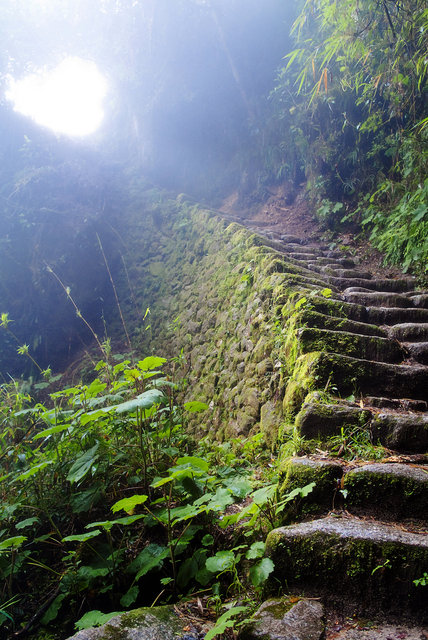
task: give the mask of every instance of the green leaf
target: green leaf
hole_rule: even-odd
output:
[[[125,612],[123,611],[118,611],[105,614],[98,610],[93,610],[88,612],[83,616],[75,623],[75,627],[77,630],[81,630],[96,626],[100,626],[107,623],[110,619]]]
[[[130,587],[126,593],[124,594],[120,600],[120,603],[122,606],[127,608],[134,603],[137,598],[139,594],[139,590],[138,586],[135,585]]]
[[[233,607],[217,619],[215,626],[211,629],[208,632],[205,636],[204,640],[211,640],[216,636],[224,633],[227,628],[231,627],[235,624],[232,618],[243,612],[248,610],[248,607],[240,606],[236,606],[238,607]]]
[[[16,537],[11,537],[4,540],[0,542],[0,551],[2,550],[6,550],[12,548],[16,548],[22,545],[22,543],[28,538],[25,536],[14,536]]]
[[[273,498],[277,489],[277,484],[272,484],[261,488],[253,492],[251,496],[254,502],[259,505],[262,505]]]
[[[261,541],[260,541],[253,543],[250,548],[247,552],[245,557],[248,559],[254,559],[259,558],[263,556],[265,552],[265,543]]]
[[[40,522],[39,518],[35,517],[31,517],[19,522],[15,526],[17,530],[23,529],[31,526],[36,523],[40,523]]]
[[[78,568],[77,574],[80,582],[85,582],[85,585],[88,586],[92,583],[98,578],[102,577],[106,577],[110,572],[110,568],[108,567],[93,568],[92,566],[85,565]]]
[[[226,507],[234,503],[234,499],[229,490],[225,488],[221,487],[217,489],[215,494],[211,496],[206,506],[208,510],[219,511],[224,511]]]
[[[73,493],[70,498],[70,502],[72,509],[73,513],[81,513],[90,510],[93,506],[99,502],[102,497],[102,493],[99,487],[96,486],[91,488],[84,491]]]
[[[145,358],[137,363],[138,368],[142,371],[147,371],[155,369],[161,367],[168,360],[165,358],[153,356],[150,356]]]
[[[46,625],[52,621],[56,618],[61,607],[62,602],[65,598],[67,594],[65,593],[61,593],[55,598],[45,613],[41,620],[42,624]]]
[[[39,464],[32,467],[30,469],[16,477],[16,480],[25,480],[41,471],[47,467],[48,465],[53,464],[53,461],[44,461],[46,462],[39,463]]]
[[[98,455],[95,454],[99,447],[99,442],[87,451],[76,460],[72,466],[67,476],[67,480],[72,484],[76,483],[83,479],[98,458]]]
[[[165,559],[171,554],[167,547],[161,546],[153,543],[146,546],[143,550],[128,567],[127,571],[130,573],[136,573],[135,580],[137,580],[155,568],[161,568]]]
[[[57,425],[44,430],[35,435],[33,439],[36,440],[42,438],[47,437],[53,434],[62,432],[70,428],[70,424],[60,424],[62,425]]]
[[[85,526],[85,528],[101,527],[108,531],[115,525],[118,524],[125,526],[127,526],[145,517],[145,515],[134,515],[125,517],[114,520],[99,521],[97,522],[91,523]]]
[[[229,478],[224,481],[225,486],[229,489],[234,496],[241,499],[245,498],[252,490],[252,485],[248,479],[244,477],[240,476],[235,476],[230,478]]]
[[[214,539],[212,535],[211,534],[207,534],[202,538],[201,543],[204,546],[210,546],[214,543]]]
[[[101,530],[97,530],[93,531],[81,534],[73,535],[68,536],[62,539],[62,542],[84,542],[101,534]]]
[[[139,495],[136,494],[130,497],[122,499],[115,503],[111,508],[112,512],[115,513],[118,511],[123,510],[128,514],[132,515],[133,511],[138,504],[143,504],[148,498],[148,496],[143,494]]]
[[[178,459],[175,466],[186,465],[190,465],[198,468],[204,470],[202,471],[209,472],[209,466],[205,459],[198,457],[189,456],[185,456]]]
[[[165,400],[165,396],[162,391],[155,389],[149,389],[133,399],[127,401],[115,406],[115,411],[119,414],[129,412],[133,412],[139,409],[150,409],[155,404],[159,404]]]
[[[264,558],[252,567],[250,569],[249,573],[250,579],[254,587],[258,587],[264,583],[270,574],[274,569],[273,561],[269,558]]]
[[[191,401],[184,403],[184,409],[192,413],[195,413],[202,412],[208,409],[209,407],[207,404],[199,401]]]
[[[233,567],[235,562],[235,555],[232,551],[228,550],[218,552],[213,556],[206,560],[206,569],[212,573],[217,574],[229,569]]]

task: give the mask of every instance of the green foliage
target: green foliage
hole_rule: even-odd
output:
[[[415,580],[412,582],[417,586],[428,586],[428,573],[426,572],[425,571],[422,577]]]
[[[228,627],[229,628],[234,627],[235,623],[234,618],[247,611],[249,607],[241,606],[234,606],[229,609],[217,619],[216,624],[208,632],[205,636],[204,640],[211,640],[215,637],[224,633]]]
[[[389,261],[425,272],[427,264],[427,154],[426,99],[428,74],[426,60],[428,45],[428,14],[425,0],[399,2],[370,0],[362,3],[357,0],[341,3],[331,0],[306,0],[293,26],[296,48],[287,54],[271,98],[273,116],[264,133],[277,155],[272,171],[282,171],[286,165],[289,180],[306,175],[310,196],[318,205],[317,216],[329,229],[337,229],[343,219],[363,224],[370,230],[372,242],[385,252]]]
[[[60,618],[70,622],[79,617],[76,629],[102,623],[107,619],[100,611],[151,603],[157,593],[165,601],[187,591],[212,588],[219,598],[253,590],[259,592],[274,566],[264,555],[264,543],[257,538],[265,533],[267,521],[306,491],[298,492],[276,503],[274,485],[260,486],[266,479],[253,480],[254,461],[264,454],[260,435],[214,446],[203,440],[198,448],[186,435],[184,417],[207,409],[207,404],[193,400],[180,407],[175,400],[176,383],[161,370],[169,364],[163,359],[152,357],[134,363],[124,358],[98,362],[91,383],[74,385],[50,393],[47,403],[35,402],[14,383],[2,386],[0,457],[2,480],[2,504],[0,512],[0,583],[8,598],[0,608],[0,624],[7,632],[26,622],[34,608],[46,607],[41,625],[55,625]],[[245,538],[234,543],[224,529],[233,520],[238,526],[235,536]],[[39,585],[28,598],[26,584]],[[250,502],[246,507],[230,507],[245,500]]]
[[[329,440],[328,446],[333,456],[341,457],[347,460],[379,460],[385,457],[385,449],[380,445],[374,444],[370,430],[364,426],[350,427],[341,427],[341,431],[340,435],[332,436]]]

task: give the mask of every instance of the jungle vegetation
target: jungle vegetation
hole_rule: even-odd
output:
[[[278,501],[276,476],[260,437],[218,445],[203,439],[197,447],[186,427],[188,414],[198,413],[203,427],[209,407],[197,400],[183,405],[179,392],[186,380],[177,379],[174,361],[131,351],[114,356],[109,341],[110,312],[117,309],[110,277],[123,269],[120,229],[128,206],[152,220],[153,212],[147,194],[156,199],[160,189],[183,192],[214,206],[236,190],[244,207],[265,199],[270,185],[288,182],[305,193],[325,228],[336,232],[348,224],[356,234],[366,233],[391,262],[424,275],[428,258],[427,97],[428,5],[426,0],[217,0],[167,0],[87,2],[80,0],[56,15],[52,40],[43,11],[27,10],[27,2],[4,2],[2,28],[1,82],[4,87],[7,75],[60,56],[63,49],[103,59],[114,88],[104,129],[87,145],[57,137],[14,113],[4,99],[0,106],[1,155],[0,180],[1,421],[0,452],[2,501],[0,517],[0,633],[43,627],[46,638],[55,637],[55,625],[67,610],[66,630],[100,620],[99,610],[119,611],[140,604],[169,601],[185,593],[208,593],[214,607],[231,593],[256,595],[272,568],[262,554],[265,531],[285,518],[311,490],[310,485]],[[57,378],[81,346],[92,343],[96,332],[102,356],[82,381]],[[226,527],[239,517],[218,518],[233,502],[251,498],[239,536],[233,539]],[[36,57],[28,39],[29,25],[37,38]],[[154,587],[149,597],[143,586],[147,574]],[[253,475],[254,466],[267,468],[263,477]],[[70,287],[78,314],[69,306]],[[112,336],[126,346],[126,337]]]

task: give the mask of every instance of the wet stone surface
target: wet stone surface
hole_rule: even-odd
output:
[[[199,633],[194,629],[190,628],[177,616],[172,606],[151,607],[142,608],[114,617],[107,623],[99,627],[94,627],[82,630],[72,636],[69,640],[199,640]]]
[[[239,636],[239,640],[320,640],[324,633],[324,625],[323,620],[324,612],[322,604],[315,600],[301,600],[290,607],[288,600],[272,599],[263,603],[254,615],[251,623],[244,627]]]

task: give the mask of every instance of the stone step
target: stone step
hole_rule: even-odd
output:
[[[297,236],[292,235],[288,234],[281,234],[277,237],[285,244],[296,244],[301,245],[299,244],[304,244],[304,239]]]
[[[311,361],[311,375],[316,382],[318,388],[327,388],[331,384],[336,386],[341,396],[345,397],[356,391],[365,395],[375,392],[380,395],[396,398],[408,397],[412,399],[426,400],[428,396],[428,367],[421,365],[402,365],[377,362],[336,354],[319,353],[316,357],[312,356]]]
[[[409,612],[426,617],[426,593],[412,582],[422,577],[428,570],[428,535],[407,531],[401,527],[352,517],[327,516],[323,518],[276,529],[269,533],[266,543],[266,554],[274,562],[274,570],[269,579],[269,587],[276,592],[280,585],[287,592],[301,590],[308,596],[324,596],[330,604],[342,604],[348,601],[368,611],[370,607],[387,612]]]
[[[340,354],[345,353],[349,356],[356,358],[362,358],[366,360],[375,360],[381,362],[388,362],[395,363],[402,362],[405,357],[405,352],[396,341],[374,336],[367,336],[345,331],[333,331],[329,329],[306,328],[298,330],[299,341],[302,353],[308,353],[312,351],[325,351],[332,353]]]
[[[417,518],[428,523],[428,465],[414,465],[395,463],[375,463],[362,466],[352,470],[345,474],[341,487],[347,491],[345,501],[347,509],[354,507],[362,507],[366,513],[374,513],[382,519],[390,519]]]
[[[428,365],[428,342],[417,342],[415,343],[403,342],[402,347],[406,349],[410,358],[411,358],[416,362],[423,364]]]
[[[321,268],[321,273],[330,276],[337,278],[353,279],[357,279],[372,280],[372,273],[364,271],[360,271],[356,269],[346,269],[338,267],[331,265],[326,265]]]
[[[345,268],[355,268],[355,261],[349,258],[338,258],[334,261],[330,258],[323,256],[318,256],[315,263],[310,263],[312,269],[312,264],[318,267],[323,266],[329,266],[334,268],[337,266]]]
[[[327,299],[321,296],[316,296],[311,297],[310,303],[312,308],[318,312],[327,315],[338,317],[343,317],[354,321],[365,322],[367,318],[366,306],[340,300],[332,299]]]
[[[388,331],[390,337],[402,342],[426,342],[428,339],[428,323],[410,323],[397,324],[390,327]]]
[[[293,253],[303,254],[301,253],[310,254],[313,258],[321,254],[322,250],[319,246],[306,244],[290,243],[285,244],[286,251],[295,254]]]
[[[372,419],[370,425],[373,440],[381,442],[384,446],[398,451],[413,452],[425,452],[428,448],[428,415],[424,414],[414,415],[383,412],[379,414],[375,414]]]
[[[428,310],[426,309],[409,308],[379,307],[367,306],[366,315],[367,322],[379,325],[392,325],[400,323],[405,323],[411,321],[417,323],[428,323]]]
[[[335,492],[338,488],[343,474],[343,469],[341,464],[332,461],[316,460],[306,457],[295,457],[293,458],[286,458],[281,461],[279,469],[279,494],[282,498],[288,493],[298,488],[301,488],[312,483],[315,485],[312,490],[301,503],[305,514],[309,512],[320,512],[323,508],[332,509],[333,505]]]
[[[423,453],[428,449],[428,415],[421,414],[377,413],[373,412],[368,408],[339,404],[323,404],[306,402],[295,418],[295,425],[301,435],[309,439],[319,439],[324,440],[329,437],[340,434],[343,429],[366,429],[371,435],[371,439],[374,444],[379,443],[386,447],[397,451]]]
[[[357,428],[369,428],[372,418],[372,414],[370,410],[354,406],[339,404],[315,403],[305,403],[295,419],[295,425],[301,435],[308,439],[319,439],[324,440],[329,437],[341,433],[342,427]]]
[[[309,327],[314,327],[322,329],[330,329],[336,331],[343,331],[361,335],[371,336],[388,337],[385,329],[372,324],[368,324],[333,316],[329,316],[309,309],[305,309],[297,315],[297,324],[301,326],[305,325]]]
[[[325,351],[338,354],[346,353],[348,356],[384,362],[396,363],[402,362],[406,355],[405,352],[396,341],[381,337],[363,335],[342,331],[334,331],[329,329],[309,328],[304,328],[297,331],[301,353],[307,353],[315,351]]]
[[[412,307],[412,300],[405,296],[393,293],[382,291],[371,292],[365,291],[357,291],[353,290],[353,291],[342,294],[345,301],[350,302],[368,307],[370,306],[393,307],[405,308]]]
[[[306,262],[312,259],[313,259],[316,254],[305,251],[307,247],[303,247],[303,252],[301,247],[300,250],[302,252],[289,252],[292,254],[293,258],[300,261],[304,261]]]
[[[410,297],[414,306],[418,308],[428,309],[428,294],[418,294]]]
[[[344,278],[331,276],[327,276],[328,282],[339,288],[344,289],[348,287],[357,286],[381,292],[398,293],[409,291],[413,288],[413,280],[407,279],[366,279],[362,277],[358,278]]]
[[[364,406],[385,409],[391,409],[403,411],[418,412],[423,412],[428,411],[428,404],[426,401],[418,400],[412,400],[404,398],[400,399],[387,398],[381,397],[367,396],[362,399]]]

